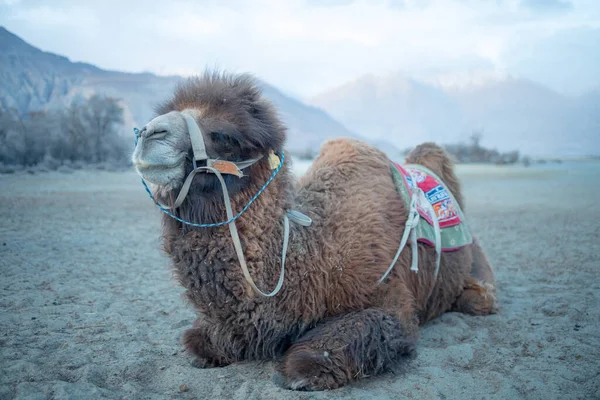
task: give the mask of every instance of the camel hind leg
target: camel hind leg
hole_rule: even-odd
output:
[[[497,306],[495,292],[496,283],[491,266],[483,250],[475,239],[471,246],[473,257],[470,276],[466,279],[463,292],[452,306],[454,310],[476,315],[485,315],[497,312]],[[461,193],[460,182],[454,170],[454,164],[450,155],[440,146],[431,142],[426,142],[415,147],[406,157],[406,163],[422,165],[435,173],[445,184],[452,193],[463,211],[465,210],[464,200]]]
[[[466,279],[464,290],[453,305],[453,310],[474,315],[486,315],[496,313],[498,309],[496,298],[496,284],[494,274],[488,259],[476,238],[471,245],[473,258],[470,276]]]

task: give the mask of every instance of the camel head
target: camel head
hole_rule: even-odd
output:
[[[267,159],[270,152],[280,153],[285,141],[285,129],[277,117],[273,106],[262,97],[261,89],[250,75],[229,75],[216,72],[188,79],[177,87],[172,98],[157,108],[157,116],[140,131],[132,160],[137,171],[143,179],[154,185],[153,189],[164,196],[179,189],[187,176],[194,168],[194,153],[189,130],[199,128],[196,143],[201,142],[209,160],[219,160],[240,163],[250,160],[260,160],[243,171],[245,175],[252,176],[251,169],[268,164]],[[190,193],[220,193],[219,183],[215,174],[204,172],[195,175]],[[234,193],[250,181],[248,176],[223,175],[230,192]]]

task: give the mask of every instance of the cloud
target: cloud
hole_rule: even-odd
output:
[[[309,6],[316,7],[332,7],[345,6],[350,4],[355,0],[306,0],[306,4]]]
[[[168,2],[152,0],[54,1],[51,8],[43,0],[23,0],[13,4],[0,3],[0,23],[41,49],[65,55],[76,61],[86,61],[104,68],[131,71],[149,71],[161,74],[201,71],[205,67],[217,66],[234,71],[250,71],[291,93],[307,97],[368,73],[383,74],[400,71],[407,74],[458,72],[481,68],[495,70],[520,65],[511,54],[520,51],[519,42],[536,42],[566,30],[599,25],[600,4],[593,0],[573,0],[571,12],[538,17],[541,2],[514,0],[483,1],[475,0],[326,0],[261,0],[203,1],[179,0]],[[530,61],[534,70],[541,64],[534,59]],[[565,3],[565,0],[553,0],[545,3]]]
[[[600,37],[600,28],[576,28],[562,31],[552,35],[538,39],[521,41],[510,44],[505,55],[507,67],[520,75],[536,81],[541,81],[555,90],[564,93],[576,95],[594,88],[600,89],[600,53],[599,49]]]
[[[537,12],[548,13],[562,13],[570,11],[573,9],[573,4],[566,0],[522,0],[521,5],[523,8]]]

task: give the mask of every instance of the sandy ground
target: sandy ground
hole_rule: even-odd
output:
[[[242,363],[219,369],[201,370],[193,368],[178,341],[182,331],[192,323],[195,313],[183,303],[180,290],[170,276],[167,259],[159,250],[159,213],[147,197],[135,173],[89,172],[0,175],[0,371],[2,399],[170,399],[371,399],[394,398],[442,399],[582,399],[599,398],[600,388],[600,206],[600,164],[568,164],[558,166],[514,167],[460,167],[470,220],[497,272],[501,313],[479,318],[450,312],[422,328],[417,357],[396,371],[331,392],[302,393],[283,390],[271,382],[273,363]]]

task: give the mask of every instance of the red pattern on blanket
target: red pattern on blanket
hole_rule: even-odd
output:
[[[395,166],[404,178],[405,183],[411,192],[414,188],[415,184],[424,191],[425,196],[434,209],[440,228],[444,228],[458,225],[462,222],[457,210],[457,206],[452,198],[442,184],[433,177],[419,170],[402,166],[394,162]],[[429,213],[422,208],[418,206],[419,213],[423,217],[431,224],[434,224]],[[415,181],[413,183],[413,176]]]

